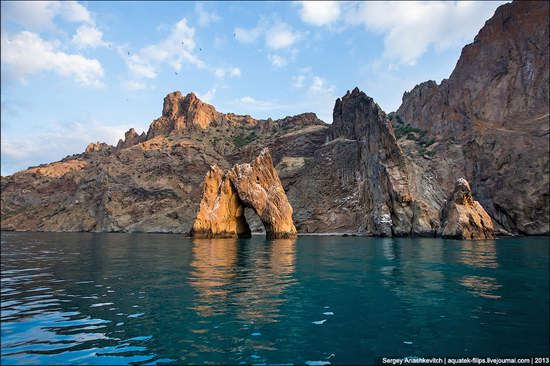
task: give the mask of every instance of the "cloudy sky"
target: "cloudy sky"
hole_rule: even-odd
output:
[[[484,23],[503,2],[328,2],[129,2],[1,2],[1,174],[6,175],[33,165],[58,160],[67,155],[83,151],[89,142],[103,141],[114,145],[130,126],[141,132],[161,114],[163,97],[168,93],[178,89],[185,94],[192,91],[221,111],[252,115],[257,118],[281,118],[288,115],[312,111],[329,124],[335,99],[357,86],[371,96],[388,112],[398,109],[403,93],[423,81],[431,79],[439,82],[451,73],[464,45],[471,42]]]

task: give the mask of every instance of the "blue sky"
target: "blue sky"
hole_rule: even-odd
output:
[[[103,141],[114,145],[131,126],[139,132],[147,129],[151,121],[161,115],[163,97],[176,89],[185,94],[192,91],[221,111],[252,115],[257,118],[278,118],[311,111],[330,124],[335,99],[357,86],[371,96],[388,112],[398,109],[403,92],[430,78],[438,82],[450,75],[464,45],[469,43],[502,2],[142,2],[1,2],[1,174],[6,175],[33,165],[58,160],[69,154],[82,152],[89,142]]]

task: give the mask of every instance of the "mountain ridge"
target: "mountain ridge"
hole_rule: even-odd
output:
[[[441,232],[442,210],[460,177],[470,182],[472,194],[492,218],[497,234],[547,235],[549,231],[548,196],[548,27],[548,2],[515,2],[500,6],[469,46],[465,46],[450,77],[439,84],[429,80],[404,93],[403,102],[397,111],[387,115],[368,95],[356,88],[336,100],[331,126],[310,112],[275,120],[218,112],[214,106],[203,102],[193,93],[172,92],[164,98],[161,116],[150,123],[149,131],[139,134],[131,128],[115,146],[102,143],[90,144],[83,153],[69,156],[57,162],[30,168],[1,179],[2,230],[169,232],[188,233],[198,209],[202,179],[214,164],[227,172],[234,164],[252,161],[265,146],[270,149],[274,165],[294,211],[293,218],[299,233],[348,233],[383,236],[436,236]],[[249,209],[244,212],[252,231],[263,230],[262,224]]]

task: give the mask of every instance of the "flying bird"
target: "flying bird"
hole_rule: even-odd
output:
[[[111,46],[112,45],[108,44],[108,47],[111,48]]]
[[[199,51],[202,51],[202,48],[199,48]]]
[[[234,37],[236,37],[236,33],[234,33]]]
[[[175,74],[176,75],[178,75],[176,71]]]
[[[183,46],[184,44],[183,40],[182,42],[181,42]]]
[[[127,51],[128,55],[130,55],[130,53],[131,52]]]

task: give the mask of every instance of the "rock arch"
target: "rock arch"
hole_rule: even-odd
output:
[[[292,238],[298,234],[292,220],[292,209],[273,164],[271,155],[268,148],[264,148],[256,159],[250,164],[237,164],[225,174],[218,166],[214,165],[206,175],[203,183],[200,207],[191,232],[191,236],[202,238],[240,237],[251,237],[251,232],[244,215],[245,207],[251,207],[263,223],[268,238]]]

